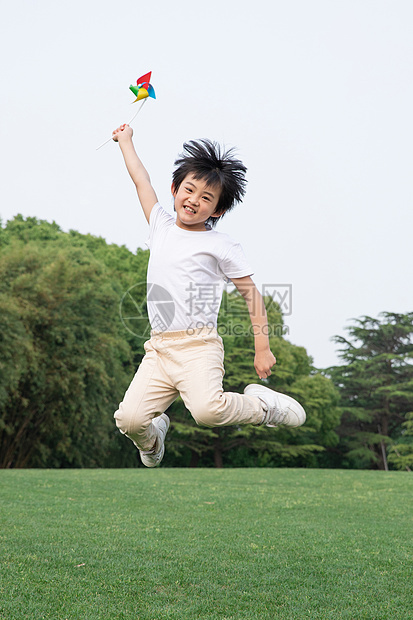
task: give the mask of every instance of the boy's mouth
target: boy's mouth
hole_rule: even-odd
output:
[[[195,210],[190,207],[186,205],[183,206],[184,210],[190,213],[195,214],[196,212]]]

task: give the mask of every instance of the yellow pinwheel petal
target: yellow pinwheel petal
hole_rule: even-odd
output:
[[[141,87],[138,92],[137,97],[134,102],[136,102],[145,98],[149,96],[149,92],[145,88]]]

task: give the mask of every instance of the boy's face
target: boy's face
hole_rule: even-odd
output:
[[[203,179],[195,179],[193,174],[188,174],[181,184],[177,191],[172,184],[171,190],[175,200],[174,205],[177,216],[176,221],[177,226],[185,230],[198,231],[206,230],[205,223],[209,217],[219,217],[220,213],[214,213],[218,203],[221,191],[217,186],[208,186]]]

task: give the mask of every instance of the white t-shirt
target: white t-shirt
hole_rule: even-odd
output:
[[[147,277],[147,307],[152,331],[179,331],[204,326],[216,326],[224,285],[231,278],[238,278],[253,275],[241,246],[227,235],[211,229],[204,231],[188,231],[177,226],[174,218],[157,203],[152,209],[150,217],[150,236],[147,244],[150,250],[150,256]]]

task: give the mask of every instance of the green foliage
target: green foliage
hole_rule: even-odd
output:
[[[105,242],[90,237],[63,233],[58,226],[30,218],[26,222],[19,216],[8,224],[2,237],[8,240],[0,248],[0,401],[1,412],[0,429],[0,467],[34,467],[95,466],[123,459],[121,441],[114,429],[112,415],[133,373],[133,358],[140,360],[143,353],[134,356],[119,317],[118,306],[123,282],[129,282],[122,269],[124,257],[120,257],[117,273],[114,259],[115,251],[108,252],[112,268],[94,256]]]
[[[403,429],[399,439],[391,444],[388,459],[397,469],[402,470],[412,471],[413,467],[413,412],[406,413],[406,421],[401,424]]]
[[[150,332],[145,311],[145,287],[148,252],[140,249],[133,253],[126,248],[106,243],[104,239],[71,231],[65,234],[56,223],[17,216],[0,231],[0,467],[53,467],[134,466],[141,464],[131,442],[117,432],[112,416],[143,356],[144,334]],[[266,385],[299,398],[307,410],[308,420],[303,428],[279,431],[250,426],[208,429],[197,426],[179,398],[170,409],[172,424],[167,439],[166,466],[320,466],[324,454],[337,440],[334,430],[338,423],[337,394],[331,382],[313,369],[311,359],[303,348],[295,346],[284,339],[284,327],[279,307],[268,297],[267,302],[271,348],[277,358],[277,365]],[[225,294],[219,318],[219,331],[225,343],[225,390],[241,392],[247,384],[259,382],[253,367],[254,343],[246,304],[238,293]],[[121,300],[126,300],[126,314],[143,313],[138,322],[121,319]]]
[[[338,432],[341,439],[339,449],[345,456],[348,466],[362,468],[368,467],[387,468],[387,454],[389,450],[389,462],[395,466],[405,468],[411,461],[409,455],[413,452],[409,443],[404,441],[406,423],[410,424],[408,416],[413,407],[413,313],[404,314],[384,313],[377,319],[363,317],[348,328],[350,339],[338,336],[334,340],[342,346],[341,355],[346,364],[328,369],[327,373],[333,380],[340,392],[343,415],[342,422]]]
[[[101,265],[85,252],[78,249],[60,249],[41,247],[29,243],[10,243],[8,255],[2,258],[0,278],[2,296],[14,300],[5,319],[11,324],[6,337],[1,340],[1,357],[13,371],[9,381],[6,373],[2,377],[2,399],[3,411],[1,429],[2,466],[90,466],[101,462],[108,447],[110,422],[106,413],[107,405],[114,406],[113,394],[120,379],[123,364],[128,363],[129,351],[117,333],[113,310],[116,306],[117,298],[106,279]],[[21,340],[14,354],[11,340],[20,336]]]

